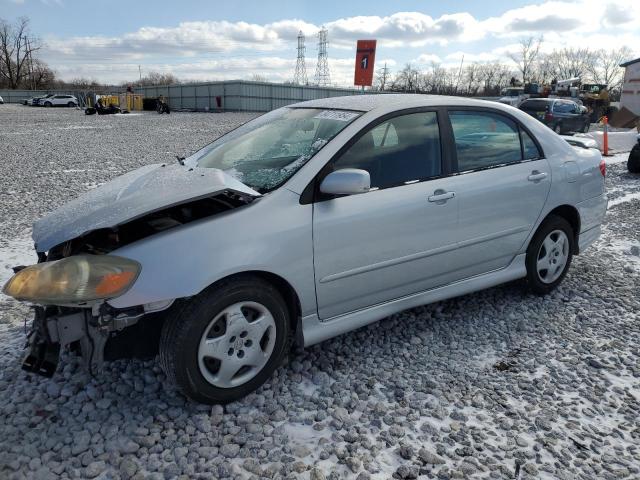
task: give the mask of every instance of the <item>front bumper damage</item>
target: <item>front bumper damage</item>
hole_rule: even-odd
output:
[[[140,318],[149,312],[142,308],[125,311],[114,311],[104,304],[91,308],[63,309],[56,307],[34,306],[35,313],[31,330],[28,334],[27,352],[21,367],[26,371],[48,377],[52,377],[57,368],[61,351],[73,347],[79,347],[80,352],[87,370],[93,375],[100,373],[104,362],[105,345],[112,335],[124,329],[137,323]]]

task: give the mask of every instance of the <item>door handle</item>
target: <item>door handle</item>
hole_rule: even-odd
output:
[[[434,194],[428,197],[428,201],[434,203],[445,203],[446,201],[455,197],[455,192],[447,191],[439,189],[434,192]]]
[[[527,177],[528,181],[537,182],[541,181],[547,177],[547,173],[543,172],[539,172],[538,170],[535,170],[531,172],[531,174]]]

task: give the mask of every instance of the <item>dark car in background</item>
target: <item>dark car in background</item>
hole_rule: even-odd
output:
[[[575,102],[570,100],[549,98],[537,98],[535,99],[528,99],[521,103],[519,108],[540,121],[555,131],[556,133],[561,134],[568,132],[587,132],[590,125],[590,117],[586,108],[581,106]]]

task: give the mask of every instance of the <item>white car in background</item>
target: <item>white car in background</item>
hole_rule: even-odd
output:
[[[55,95],[41,100],[39,103],[40,105],[46,107],[59,106],[78,107],[78,101],[76,97],[71,95]]]
[[[4,101],[2,97],[0,95],[0,104],[4,104]]]

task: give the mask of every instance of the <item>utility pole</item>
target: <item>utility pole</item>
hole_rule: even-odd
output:
[[[139,69],[139,82],[141,82],[142,78],[141,69],[141,65],[138,65]]]
[[[331,84],[327,50],[328,39],[327,38],[328,33],[326,28],[322,27],[318,34],[318,57],[315,74],[315,83],[321,86],[328,86]]]
[[[305,37],[302,31],[299,31],[297,38],[298,43],[297,50],[297,59],[294,77],[294,83],[301,85],[305,85],[308,83],[306,71],[305,58]]]
[[[463,64],[464,60],[464,55],[463,53],[461,60],[458,77],[456,82],[455,91],[455,95],[459,94],[458,93],[458,88],[460,81],[462,73]]]
[[[33,62],[30,42],[28,38],[28,36],[25,40],[27,51],[28,59],[29,73],[31,90],[35,90],[35,82],[33,66]]]
[[[387,83],[387,81],[389,74],[389,70],[387,66],[386,61],[384,65],[378,72],[379,78],[379,87],[380,91],[384,91]]]

